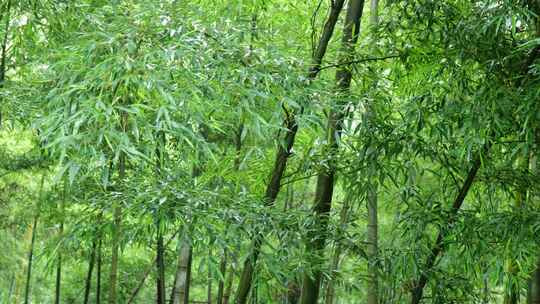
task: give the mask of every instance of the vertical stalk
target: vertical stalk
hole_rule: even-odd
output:
[[[31,286],[31,277],[33,258],[34,249],[38,220],[39,216],[35,215],[32,227],[32,233],[30,249],[28,255],[28,264],[26,280],[25,291],[25,298],[24,303],[27,304],[29,303],[30,292]]]
[[[62,252],[61,250],[62,246],[60,246],[58,250],[58,256],[56,274],[55,294],[55,298],[54,303],[56,304],[60,304],[61,292],[61,284],[62,262]],[[64,178],[62,198],[60,205],[61,221],[60,219],[59,235],[60,241],[62,241],[64,229],[64,213],[67,189],[67,180]]]
[[[333,304],[335,295],[335,284],[337,272],[339,268],[339,262],[341,254],[342,248],[341,244],[337,241],[336,243],[330,266],[329,277],[327,285],[326,297],[325,302],[327,304]],[[340,213],[340,223],[341,227],[338,231],[338,235],[342,231],[343,231],[348,221],[349,203],[347,199],[344,204]]]
[[[101,302],[101,278],[102,270],[101,272],[102,264],[102,240],[101,235],[100,235],[98,243],[97,255],[97,259],[96,280],[96,304],[100,304]]]
[[[188,236],[187,233],[183,233],[180,238],[180,242],[177,267],[176,277],[175,281],[175,285],[173,289],[172,304],[189,304],[189,289],[191,277],[192,250],[191,241]]]
[[[231,263],[228,275],[229,276],[225,278],[225,288],[223,296],[223,300],[221,304],[228,304],[232,290],[232,285],[234,280],[235,272],[234,266],[233,263]]]
[[[370,180],[367,184],[367,249],[366,251],[368,263],[368,269],[367,300],[367,304],[379,304],[379,298],[378,269],[377,265],[378,261],[378,199],[377,182],[371,180],[376,178],[376,176],[369,176]],[[370,22],[373,29],[378,25],[378,0],[371,0],[370,13]],[[369,113],[366,116],[371,120],[375,112],[368,108]],[[370,162],[376,164],[376,159]],[[377,170],[369,170],[373,172]]]
[[[157,304],[165,304],[166,300],[165,295],[165,269],[164,252],[165,248],[164,247],[163,234],[160,227],[161,225],[161,220],[159,217],[156,224],[158,230],[157,243],[156,265],[157,271],[156,287],[157,297]]]
[[[88,264],[88,268],[87,275],[85,282],[84,300],[83,304],[88,304],[91,286],[91,284],[92,274],[95,262],[97,244],[97,242],[98,244],[97,237],[93,239],[92,245],[91,252]]]
[[[335,157],[339,147],[338,143],[341,135],[343,121],[345,117],[345,109],[341,101],[337,105],[339,109],[331,108],[329,114],[326,135],[327,143],[325,149],[329,159],[329,163],[328,168],[321,169],[317,177],[317,184],[313,210],[315,221],[314,228],[308,234],[306,249],[312,258],[311,264],[313,266],[313,275],[306,273],[303,276],[303,286],[300,304],[313,304],[317,303],[319,295],[321,276],[320,266],[322,263],[322,257],[326,239],[328,219],[331,207],[336,172]],[[347,13],[343,31],[341,51],[339,57],[339,67],[336,72],[336,90],[340,99],[346,94],[347,96],[352,78],[352,72],[350,66],[346,63],[351,61],[360,30],[360,21],[362,16],[364,4],[364,0],[352,0],[348,2]]]
[[[8,0],[6,6],[6,13],[5,30],[3,39],[0,52],[1,52],[0,57],[0,89],[4,87],[5,78],[7,67],[6,63],[7,61],[7,51],[8,37],[10,22],[10,16],[12,1]],[[2,112],[0,108],[0,127],[3,119],[2,116]],[[0,16],[0,22],[3,16],[3,10]]]
[[[122,219],[122,207],[120,202],[116,201],[113,204],[113,219],[112,246],[111,261],[110,278],[109,282],[110,286],[108,304],[117,304],[117,288],[118,272],[119,250],[122,233],[121,229]],[[126,154],[121,150],[119,157],[118,171],[120,183],[124,181],[126,169]],[[124,111],[121,115],[121,127],[123,132],[126,133],[127,127],[128,114]]]
[[[208,304],[212,304],[212,282],[213,280],[210,265],[210,258],[212,255],[212,250],[210,245],[209,247],[209,256],[208,265],[207,284],[207,302]]]
[[[45,176],[45,173],[43,173],[40,186],[39,195],[37,206],[37,211],[35,215],[32,227],[32,231],[30,249],[28,255],[28,264],[25,289],[24,304],[29,304],[31,288],[31,278],[33,259],[35,245],[35,241],[37,232],[38,222],[40,214],[40,209],[43,198],[43,188]]]
[[[264,196],[265,205],[272,206],[280,190],[281,182],[295,139],[298,128],[296,115],[302,114],[303,108],[293,113],[286,113],[286,117],[283,123],[284,130],[287,130],[282,142],[278,145],[273,168],[271,172]],[[332,35],[340,13],[344,4],[344,0],[334,0],[332,4],[329,16],[326,22],[317,47],[312,58],[312,65],[308,68],[307,77],[310,80],[314,80],[320,72],[322,60],[326,52],[329,41]],[[244,263],[244,267],[240,276],[240,280],[236,291],[235,304],[245,304],[247,300],[252,283],[255,264],[256,264],[262,243],[262,235],[258,232],[253,240],[250,252]]]
[[[157,304],[165,304],[166,300],[165,291],[165,266],[164,251],[165,249],[163,237],[163,231],[161,225],[161,217],[160,210],[156,210],[156,232],[157,236],[156,261],[156,265],[157,275],[156,282]],[[163,131],[159,131],[157,135],[156,158],[156,174],[159,179],[162,175],[162,169],[164,160],[165,148],[165,134]]]
[[[225,283],[224,279],[220,279],[218,285],[218,290],[216,303],[219,304],[223,304],[223,299],[224,287]],[[227,264],[227,253],[225,249],[223,251],[223,257],[220,263],[220,274],[224,277],[226,276]]]

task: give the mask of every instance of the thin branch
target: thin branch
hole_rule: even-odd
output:
[[[369,57],[356,60],[352,61],[334,64],[323,66],[318,69],[321,70],[335,67],[339,67],[345,65],[350,65],[373,61],[380,61],[393,58],[398,58],[402,56],[400,55],[387,55],[389,56],[377,57]]]

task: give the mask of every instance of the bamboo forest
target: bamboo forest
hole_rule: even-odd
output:
[[[361,304],[540,304],[540,0],[0,0],[0,271],[0,303],[161,304]]]

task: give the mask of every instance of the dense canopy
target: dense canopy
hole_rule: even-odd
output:
[[[0,303],[181,303],[392,304],[463,303],[540,304],[540,176],[538,168],[540,149],[540,0],[323,0],[301,1],[271,0],[188,1],[172,0],[0,0],[0,251]]]

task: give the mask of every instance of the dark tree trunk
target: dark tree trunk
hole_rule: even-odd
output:
[[[220,263],[220,273],[222,277],[223,275],[223,279],[220,279],[218,285],[218,289],[216,303],[219,304],[223,304],[223,297],[224,291],[225,279],[227,267],[227,254],[226,250],[224,250],[222,259]]]
[[[305,273],[303,277],[302,294],[300,303],[305,304],[313,304],[317,303],[319,295],[321,276],[321,271],[320,266],[326,239],[326,231],[333,193],[334,187],[334,180],[336,171],[333,159],[338,148],[338,143],[341,133],[343,120],[345,116],[345,108],[330,110],[326,135],[327,137],[327,145],[329,149],[329,167],[318,173],[316,191],[313,211],[315,218],[315,227],[309,234],[306,246],[306,250],[312,258],[313,275]],[[357,42],[360,29],[360,22],[363,12],[364,0],[351,0],[348,5],[342,40],[342,47],[339,60],[340,65],[336,73],[336,86],[339,95],[346,94],[349,89],[352,77],[352,73],[350,67],[345,63],[350,62],[354,51],[354,46]]]
[[[102,239],[100,235],[98,243],[97,255],[97,259],[96,280],[96,304],[100,304],[101,298],[101,278],[102,270],[101,272],[102,264]]]
[[[83,304],[88,304],[90,294],[91,286],[91,282],[93,270],[95,262],[97,245],[97,238],[95,238],[92,243],[91,253],[90,256],[88,264],[88,269],[85,283],[84,300]]]
[[[7,51],[8,39],[10,20],[10,16],[12,1],[8,0],[5,9],[6,14],[5,29],[4,35],[0,51],[0,89],[3,88],[6,76],[7,68]],[[0,14],[0,23],[2,20],[4,11],[4,7],[1,7],[2,11]],[[1,110],[0,113],[0,126],[1,126],[3,118]]]
[[[57,267],[56,271],[55,298],[55,304],[60,304],[61,294],[61,285],[62,263],[62,251],[63,250],[59,249],[58,254]],[[68,185],[67,180],[64,179],[63,191],[62,196],[62,200],[59,207],[61,216],[59,231],[59,235],[60,241],[62,241],[64,229],[64,214],[65,204],[67,197]]]
[[[30,248],[28,255],[28,265],[26,279],[25,291],[24,304],[29,304],[30,299],[31,283],[31,278],[33,259],[34,249],[37,230],[39,214],[37,214],[34,218],[33,224],[32,227],[32,232]]]
[[[54,303],[56,304],[60,304],[61,290],[61,283],[62,263],[62,253],[60,252],[59,251],[58,255],[56,273],[55,294],[55,299]],[[62,223],[61,222],[60,227],[59,234],[62,235],[63,233],[64,224]]]
[[[279,192],[281,184],[281,180],[294,144],[296,134],[298,130],[296,115],[302,112],[301,108],[299,112],[291,113],[287,113],[283,125],[284,129],[287,130],[283,143],[278,145],[275,161],[265,193],[264,198],[265,203],[269,206],[273,204]],[[307,75],[309,80],[315,79],[320,71],[322,61],[339,15],[343,6],[344,0],[337,0],[333,2],[330,14],[325,24],[324,29],[312,59],[312,65],[309,69]],[[251,287],[253,277],[254,267],[257,261],[262,241],[262,235],[257,234],[252,243],[251,251],[244,264],[237,290],[235,300],[235,304],[245,304]]]
[[[157,304],[165,304],[166,300],[165,295],[165,277],[164,246],[163,236],[160,230],[160,221],[159,219],[156,225],[158,229],[157,246],[156,264],[157,270],[157,279],[156,283],[157,293]]]
[[[43,174],[41,180],[38,200],[37,205],[37,211],[34,217],[32,228],[31,242],[29,251],[28,256],[28,265],[26,277],[25,293],[24,298],[24,304],[29,304],[30,299],[31,285],[31,278],[33,259],[35,244],[35,242],[40,213],[40,209],[43,198],[43,189],[45,177],[45,174]]]
[[[8,37],[10,21],[10,16],[12,0],[8,0],[6,6],[5,10],[6,14],[5,26],[5,30],[2,42],[0,53],[0,89],[3,85],[4,80],[5,82],[5,77],[7,68],[6,64],[7,60],[7,51]],[[0,15],[0,20],[2,22],[4,10]]]
[[[212,286],[213,280],[210,265],[210,261],[208,264],[207,284],[207,302],[208,304],[212,304],[212,300],[213,294]],[[208,260],[209,262],[212,255],[212,253],[211,246],[209,246],[209,260]]]
[[[156,210],[155,218],[156,216],[156,236],[157,234],[156,243],[156,268],[157,272],[156,281],[156,292],[157,304],[165,304],[166,300],[165,279],[165,260],[164,253],[165,249],[161,224],[161,217],[160,210]],[[162,176],[163,163],[165,160],[165,133],[162,131],[157,132],[156,160],[156,173],[158,177]]]

